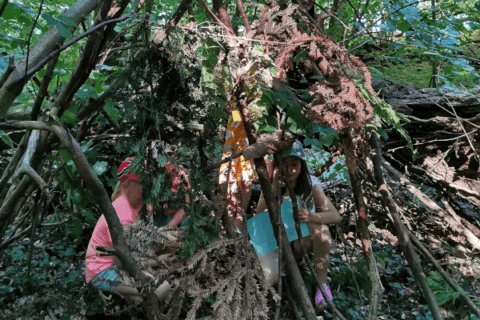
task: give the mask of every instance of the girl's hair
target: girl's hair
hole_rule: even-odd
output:
[[[305,200],[311,196],[312,191],[311,184],[311,180],[309,172],[308,167],[305,160],[299,158],[301,162],[301,168],[300,173],[297,179],[296,185],[294,189],[295,194],[301,196],[302,199]]]
[[[121,194],[121,185],[120,180],[115,187],[111,197],[111,201],[114,202]]]

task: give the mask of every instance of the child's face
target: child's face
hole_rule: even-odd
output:
[[[287,180],[290,182],[295,181],[298,177],[301,171],[301,162],[300,158],[294,156],[290,156],[285,159],[285,160]]]

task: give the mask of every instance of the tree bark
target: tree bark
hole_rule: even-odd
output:
[[[167,38],[172,28],[176,26],[185,13],[188,9],[188,8],[191,4],[192,0],[182,0],[177,9],[170,20],[167,24],[164,29],[156,33],[153,39],[153,43],[158,46],[159,45]]]
[[[375,258],[373,254],[368,226],[368,220],[366,206],[358,172],[356,164],[356,157],[355,152],[356,148],[352,137],[353,133],[349,132],[342,135],[341,138],[344,153],[354,195],[355,203],[358,213],[356,224],[359,231],[362,243],[363,251],[366,260],[372,287],[371,288],[369,313],[368,315],[368,319],[376,319],[380,298],[384,290],[381,283]]]

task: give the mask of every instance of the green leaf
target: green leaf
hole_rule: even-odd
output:
[[[156,159],[158,164],[162,167],[164,167],[166,164],[168,160],[168,157],[166,155],[162,154]]]
[[[78,123],[78,119],[74,112],[70,110],[66,110],[60,119],[64,124],[72,126],[77,124]]]
[[[108,163],[105,161],[97,161],[92,167],[93,170],[97,176],[99,176],[103,174],[107,169],[108,167]]]
[[[77,25],[73,19],[69,17],[63,15],[59,17],[59,20],[66,26],[67,26],[75,28],[77,27]]]
[[[6,144],[11,148],[13,148],[13,143],[9,136],[4,132],[5,131],[0,130],[0,136],[1,138],[4,142]]]
[[[72,33],[69,29],[60,22],[59,22],[55,24],[55,28],[56,28],[58,32],[63,38],[68,39],[72,38],[73,34]]]
[[[304,145],[307,146],[311,145],[313,146],[317,146],[321,145],[320,141],[317,139],[310,138],[306,138],[304,141]]]
[[[110,98],[105,101],[105,105],[104,108],[107,113],[112,119],[113,121],[117,122],[119,117],[119,111],[114,107],[114,103],[112,99]]]
[[[297,64],[301,62],[306,58],[307,54],[307,52],[306,51],[302,51],[294,57],[295,64],[296,62]]]
[[[33,14],[33,11],[29,10],[24,4],[9,2],[6,7],[1,17],[2,19],[11,20],[19,20],[20,17],[24,17],[25,15],[29,15]]]
[[[55,26],[58,22],[58,20],[51,15],[47,13],[43,13],[42,16],[42,18],[46,21],[48,25],[53,26]]]
[[[89,85],[85,84],[77,91],[76,95],[81,99],[88,100],[86,99],[93,98],[97,98],[98,96],[98,95],[95,88]]]

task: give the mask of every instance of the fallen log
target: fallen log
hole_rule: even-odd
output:
[[[433,114],[427,110],[434,108],[438,109],[438,106],[453,106],[461,116],[474,116],[480,112],[480,88],[476,88],[470,92],[462,91],[457,91],[445,89],[429,88],[417,88],[409,85],[391,82],[387,80],[373,79],[372,86],[379,96],[392,106],[397,111],[409,115],[417,114],[424,110],[429,116]]]

